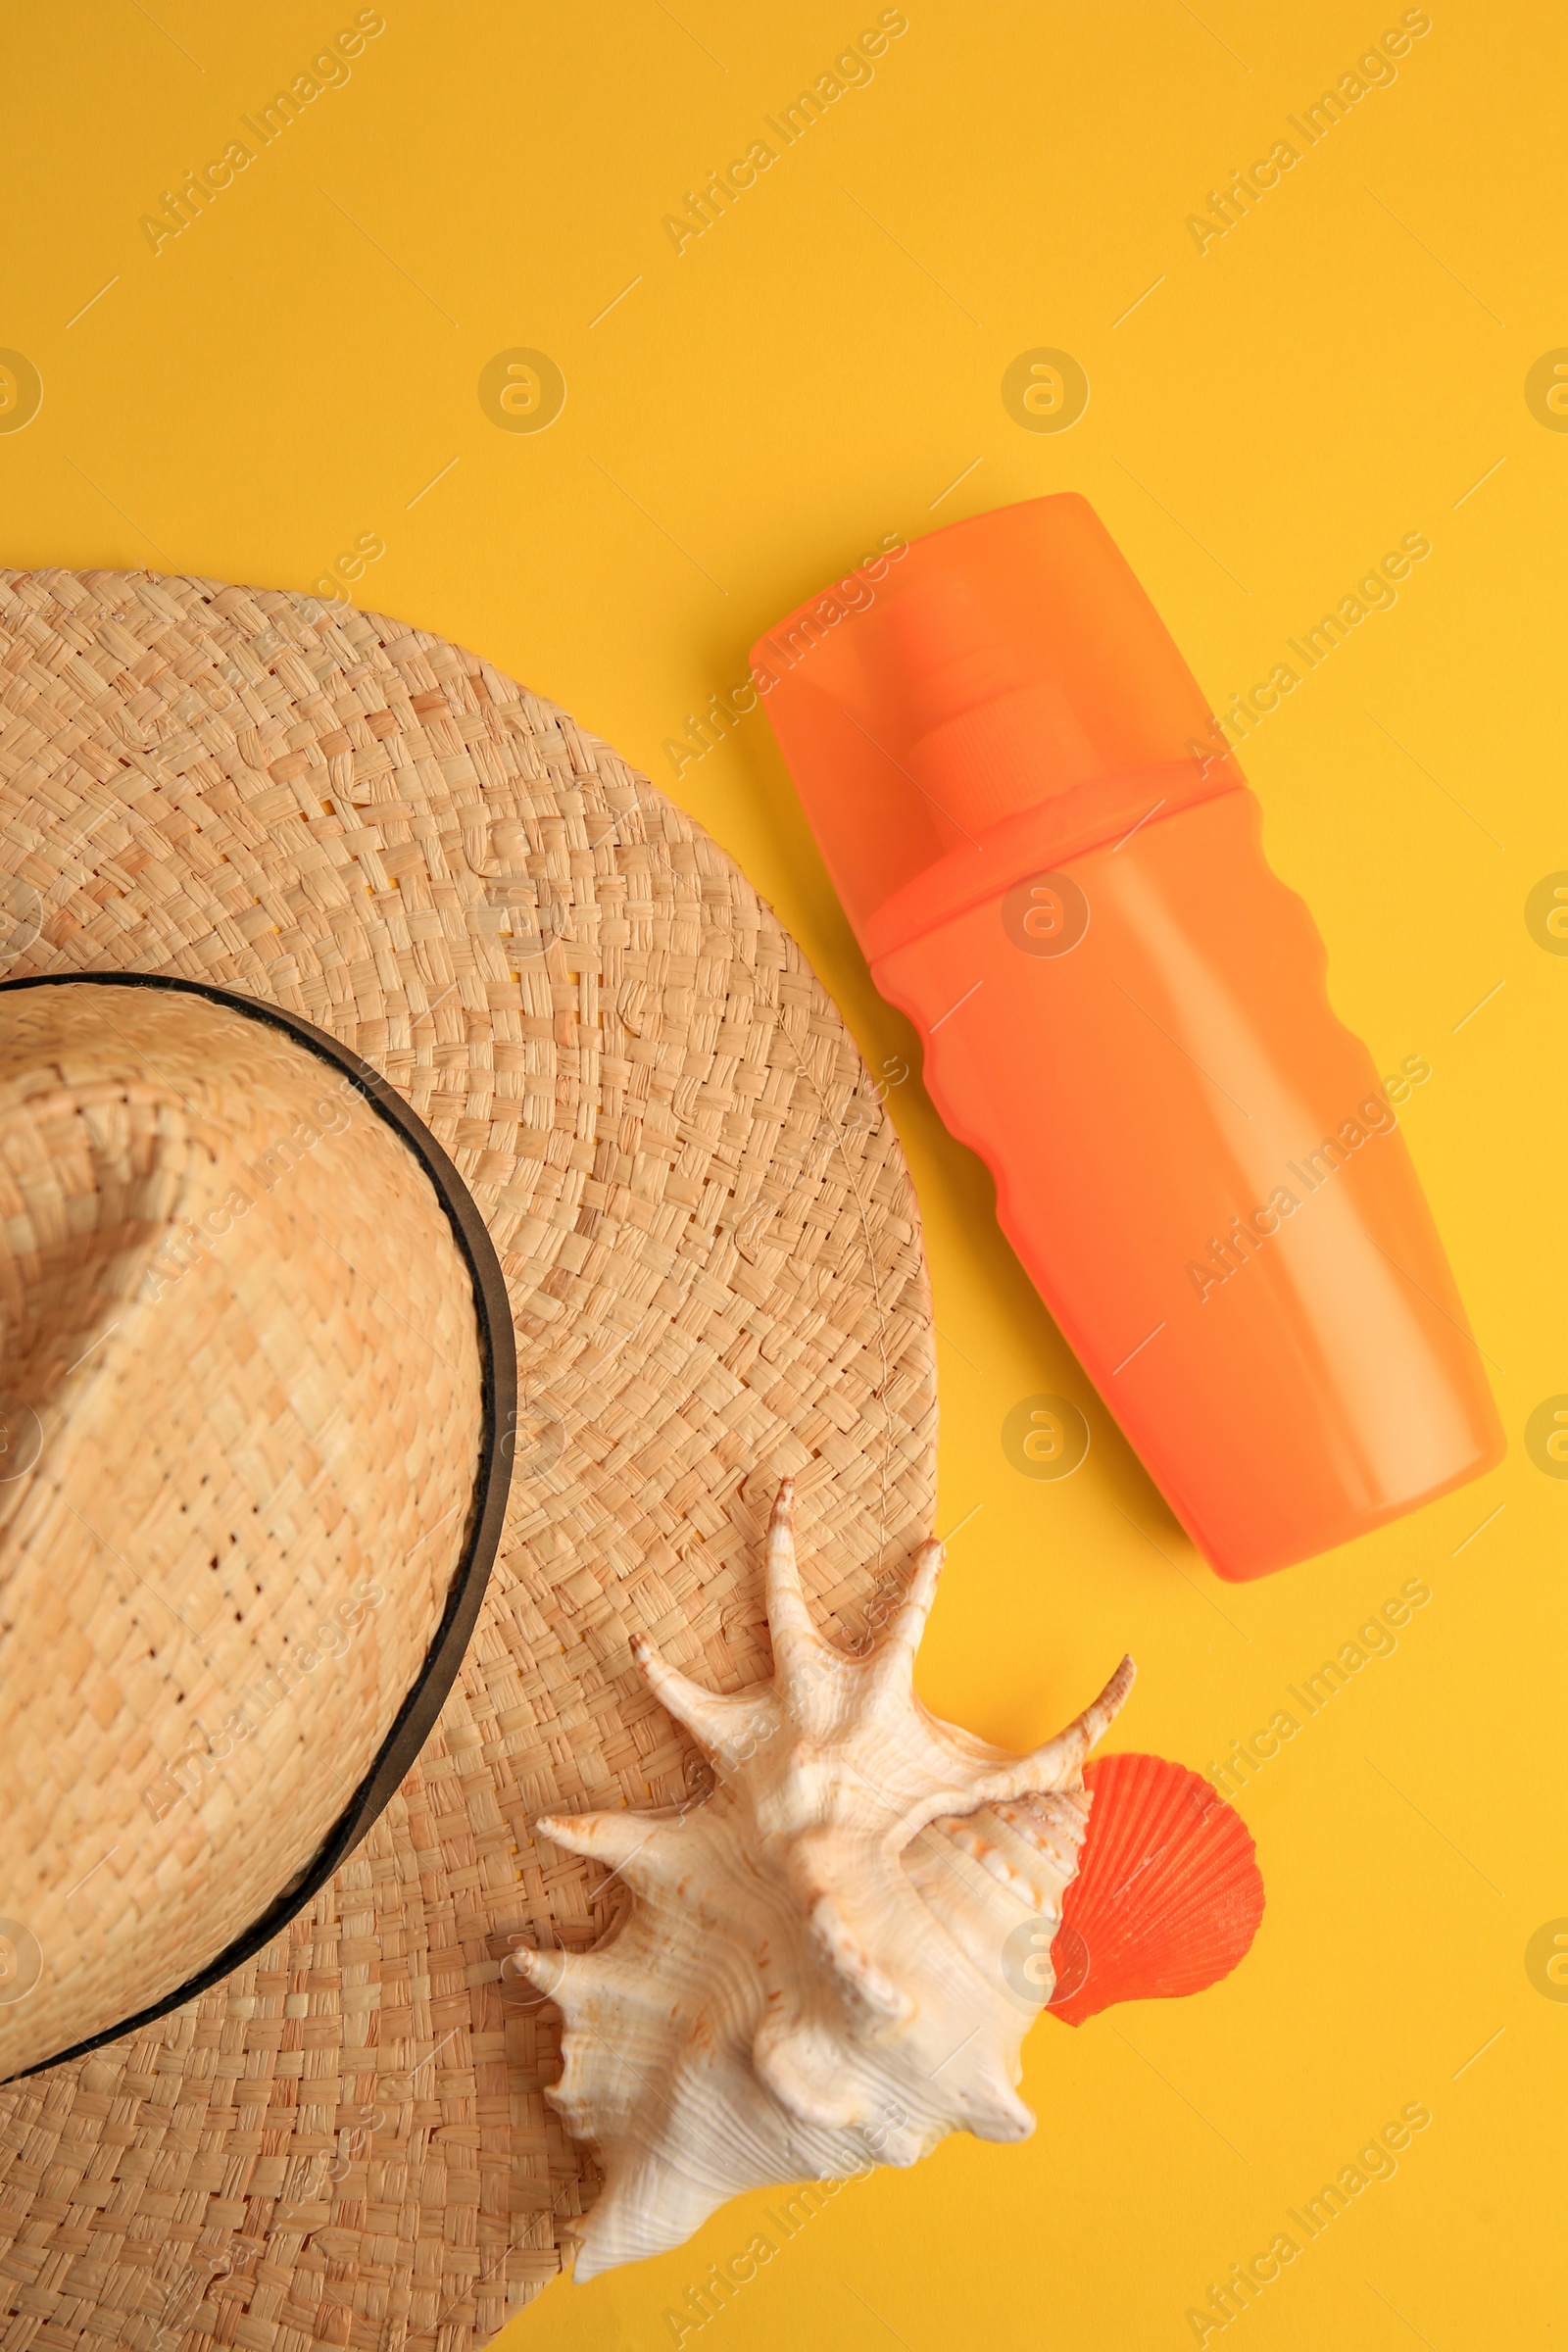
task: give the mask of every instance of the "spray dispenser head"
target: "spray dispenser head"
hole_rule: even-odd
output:
[[[845,583],[799,608],[753,648],[753,671],[808,818],[863,948],[873,957],[888,945],[889,929],[926,922],[947,892],[947,869],[980,893],[1025,840],[1036,868],[1124,829],[1157,797],[1169,810],[1240,783],[1204,699],[1150,601],[1087,501],[1071,492],[1001,510],[933,533]]]
[[[889,607],[889,632],[896,659],[904,664],[909,709],[921,731],[910,746],[908,765],[919,787],[956,821],[975,832],[1093,776],[1098,766],[1095,748],[1061,685],[1048,679],[1031,678],[1015,648],[995,631],[973,589],[961,575],[938,574],[914,581]]]

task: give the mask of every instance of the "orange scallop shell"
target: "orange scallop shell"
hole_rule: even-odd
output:
[[[1060,1927],[1053,1945],[1055,1984],[1050,2013],[1074,2026],[1114,2003],[1133,1999],[1186,1995],[1202,1989],[1229,1974],[1250,1949],[1262,1914],[1265,1896],[1251,1837],[1241,1818],[1200,1775],[1180,1764],[1150,1755],[1119,1753],[1091,1760],[1083,1774],[1093,1799],[1077,1873],[1066,1890]]]

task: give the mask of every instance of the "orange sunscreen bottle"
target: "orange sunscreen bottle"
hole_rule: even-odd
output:
[[[952,1134],[983,1155],[996,1179],[1000,1223],[1078,1358],[1197,1545],[1223,1577],[1246,1581],[1339,1544],[1476,1477],[1501,1460],[1505,1444],[1480,1355],[1384,1083],[1365,1049],[1329,1008],[1325,950],[1304,904],[1271,873],[1260,849],[1260,809],[1168,632],[1089,504],[1068,493],[1022,504],[940,530],[804,605],[753,650],[753,674],[877,987],[921,1032],[927,1089]]]

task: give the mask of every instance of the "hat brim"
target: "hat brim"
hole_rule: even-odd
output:
[[[0,977],[111,969],[185,975],[301,1015],[365,1058],[409,1102],[451,1156],[488,1224],[511,1293],[522,1415],[507,1526],[471,1642],[430,1740],[363,1844],[268,1948],[181,2010],[0,2094],[6,2311],[37,2319],[50,2345],[101,2339],[166,2352],[233,2332],[263,2352],[325,2343],[458,2347],[485,2339],[558,2270],[595,2178],[541,2095],[556,2067],[553,2013],[503,2010],[498,1977],[509,1936],[580,1947],[612,1924],[616,1890],[599,1867],[532,1839],[537,1815],[689,1797],[699,1759],[633,1672],[627,1642],[639,1630],[702,1680],[736,1689],[769,1672],[760,1550],[772,1485],[791,1472],[816,1615],[850,1643],[861,1639],[872,1589],[930,1528],[935,1455],[933,1330],[914,1199],[895,1135],[846,1028],[772,913],[705,833],[567,716],[441,638],[349,608],[184,577],[0,571]]]

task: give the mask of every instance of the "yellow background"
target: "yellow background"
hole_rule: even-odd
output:
[[[1568,1385],[1561,1236],[1563,961],[1526,932],[1527,892],[1568,861],[1561,702],[1566,436],[1530,414],[1525,373],[1567,337],[1561,12],[1434,0],[1431,32],[1242,223],[1200,255],[1184,221],[1399,18],[1377,2],[967,6],[909,0],[907,33],[730,213],[677,256],[660,222],[876,18],[851,0],[448,7],[395,0],[353,71],[155,258],[136,223],[355,14],[347,5],[99,4],[8,12],[0,339],[38,368],[43,408],[0,444],[0,561],[173,569],[304,589],[367,532],[385,540],[356,598],[466,642],[581,715],[710,827],[802,940],[874,1065],[912,1041],[870,988],[760,712],[675,779],[663,741],[744,671],[755,634],[875,544],[1039,492],[1082,489],[1108,522],[1216,705],[1256,680],[1407,531],[1425,531],[1434,554],[1263,726],[1244,760],[1266,808],[1268,854],[1322,925],[1335,1005],[1387,1069],[1422,1054],[1434,1071],[1402,1112],[1511,1434],[1505,1467],[1398,1527],[1248,1589],[1218,1586],[1180,1536],[997,1235],[984,1170],[945,1138],[913,1076],[891,1099],[920,1192],[942,1338],[941,1525],[959,1534],[921,1665],[937,1709],[1018,1745],[1056,1728],[1129,1645],[1143,1673],[1115,1740],[1205,1764],[1257,1727],[1410,1576],[1434,1600],[1263,1772],[1246,1800],[1270,1897],[1251,1960],[1206,1996],[1035,2029],[1024,2082],[1041,2128],[1022,2151],[953,2140],[920,2171],[849,2186],[703,2333],[713,2347],[1156,2347],[1195,2340],[1184,2314],[1412,2100],[1434,2123],[1237,2325],[1252,2349],[1553,2344],[1561,2339],[1564,2057],[1568,2013],[1527,1979],[1526,1942],[1568,1907],[1562,1770],[1567,1494],[1524,1450],[1530,1409]],[[558,2281],[504,2339],[541,2352],[669,2343],[662,2310],[748,2237],[760,2199],[721,2212],[688,2248],[579,2290]],[[1004,1459],[999,1430],[1017,1398],[1061,1389],[1083,1402],[1095,1444],[1072,1479],[1032,1485]],[[1093,395],[1070,432],[1025,432],[999,396],[1007,363],[1037,345],[1074,354]],[[548,432],[501,432],[478,405],[480,369],[518,345],[553,356],[568,399]]]

